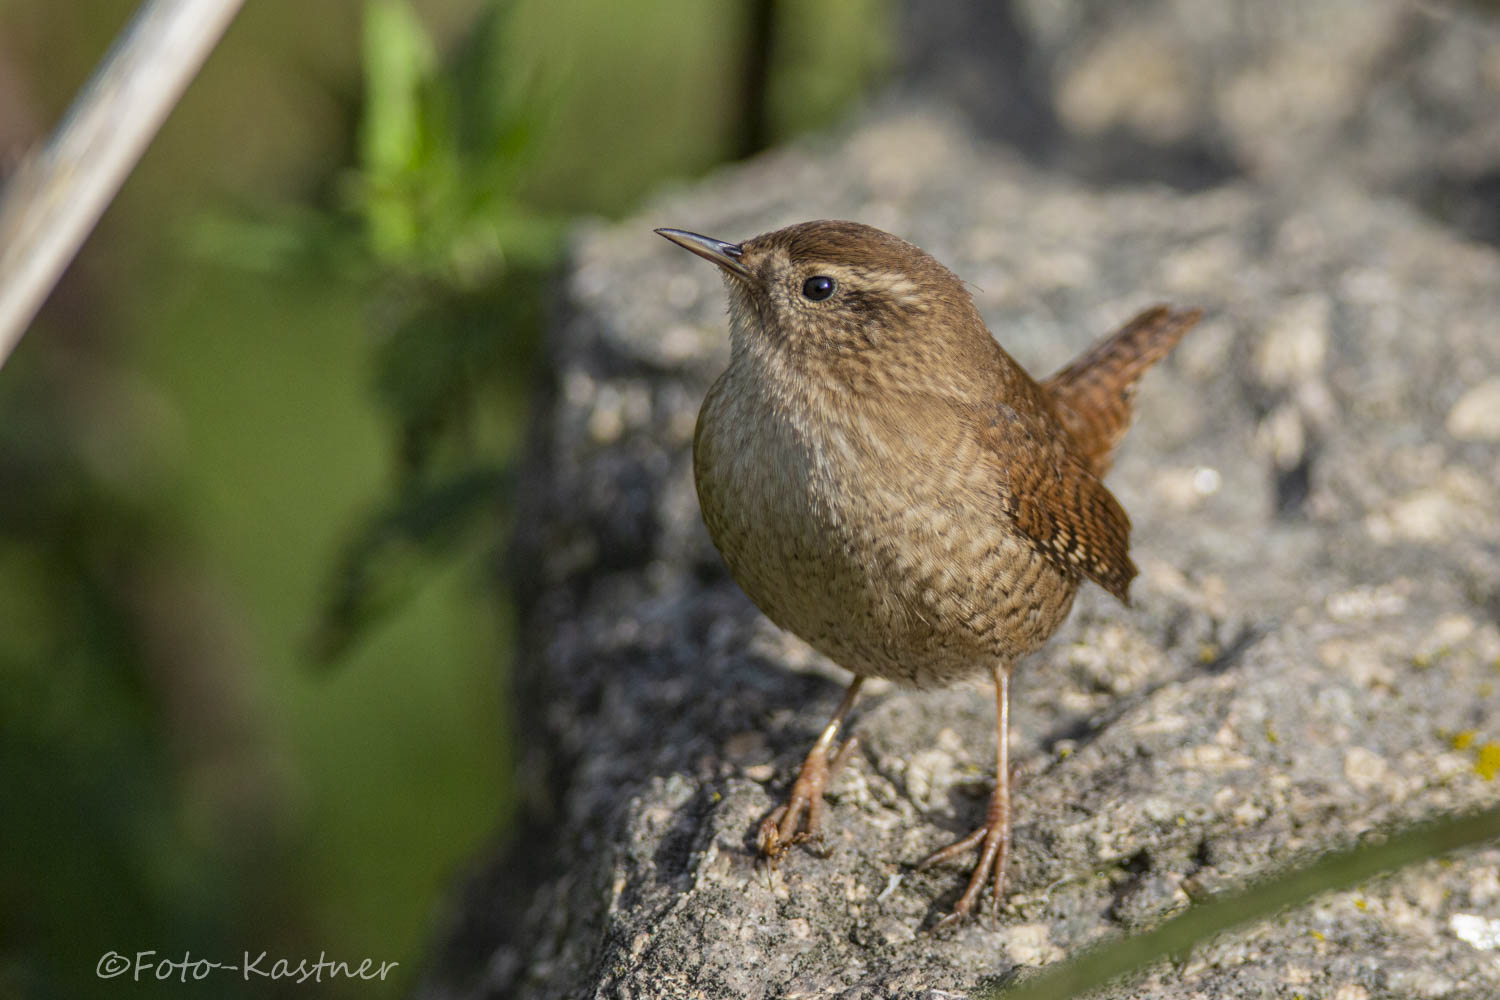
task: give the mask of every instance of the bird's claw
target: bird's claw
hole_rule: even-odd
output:
[[[972,916],[987,883],[992,885],[989,910],[992,917],[998,917],[1009,851],[1010,835],[1008,820],[1001,825],[992,820],[966,836],[932,853],[917,865],[917,870],[922,871],[982,845],[980,856],[974,868],[968,885],[951,912],[942,918],[934,927],[934,931],[940,931],[962,922]]]
[[[777,807],[762,823],[757,834],[757,850],[763,859],[775,866],[791,847],[810,841],[820,856],[826,856],[827,850],[821,830],[825,806],[824,795],[832,781],[847,761],[858,742],[852,735],[840,745],[830,761],[827,751],[817,747],[806,757],[786,803]]]

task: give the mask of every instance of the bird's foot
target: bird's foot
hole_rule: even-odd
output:
[[[992,807],[987,823],[964,837],[926,857],[917,866],[917,871],[924,871],[930,867],[966,853],[976,846],[981,846],[981,852],[966,889],[949,914],[940,920],[934,929],[939,930],[959,923],[971,916],[987,882],[993,882],[990,903],[991,916],[997,916],[1001,900],[1010,844],[1009,815],[996,816],[997,810]]]
[[[757,841],[760,856],[774,865],[793,846],[808,840],[821,847],[822,840],[821,829],[825,806],[824,795],[831,782],[847,761],[858,742],[851,735],[832,753],[820,742],[806,757],[786,802],[774,810],[762,823],[758,832]]]

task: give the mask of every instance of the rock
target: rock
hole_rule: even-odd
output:
[[[1015,143],[1028,155],[1062,170],[1111,182],[1150,179],[1197,190],[1233,178],[1251,178],[1275,187],[1302,187],[1318,177],[1400,195],[1477,237],[1500,243],[1496,185],[1500,170],[1500,133],[1493,110],[1500,102],[1500,19],[1494,4],[1446,2],[1415,4],[1402,0],[1319,0],[1309,3],[1246,4],[1227,0],[1018,0],[980,5],[958,0],[922,0],[904,4],[901,31],[908,90],[959,109],[986,135]]]
[[[1471,388],[1460,397],[1449,412],[1445,424],[1447,431],[1456,438],[1474,440],[1500,440],[1500,377],[1492,377]]]
[[[839,139],[779,151],[654,200],[636,218],[582,232],[551,344],[551,380],[538,406],[514,563],[524,639],[515,677],[530,797],[522,836],[473,881],[419,993],[423,997],[956,997],[1178,912],[1188,899],[1238,885],[1386,825],[1500,801],[1500,784],[1477,773],[1477,747],[1500,740],[1500,520],[1500,447],[1444,430],[1481,373],[1500,370],[1500,252],[1446,233],[1407,205],[1342,185],[1310,185],[1293,198],[1239,181],[1189,195],[1160,188],[1099,188],[1040,171],[922,107],[885,108]],[[1162,300],[1205,307],[1209,318],[1141,387],[1138,418],[1109,482],[1134,520],[1133,550],[1142,569],[1128,610],[1089,588],[1062,633],[1018,668],[1014,692],[1015,844],[1009,895],[999,921],[930,932],[964,884],[958,867],[915,873],[912,863],[981,818],[993,768],[993,707],[988,689],[874,690],[853,719],[862,748],[832,789],[827,858],[797,848],[771,873],[753,864],[753,830],[780,798],[837,698],[843,674],[770,626],[729,580],[698,519],[689,458],[693,413],[727,356],[719,276],[650,233],[665,224],[735,239],[815,216],[857,218],[912,238],[968,279],[990,328],[1033,373],[1046,374],[1141,307]],[[1487,848],[1315,899],[1275,920],[1225,935],[1103,997],[1499,995],[1500,976],[1485,921],[1496,915],[1499,848]]]

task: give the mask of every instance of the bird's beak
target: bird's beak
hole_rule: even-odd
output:
[[[749,279],[753,276],[740,262],[744,252],[741,245],[726,242],[683,230],[664,228],[657,228],[655,232],[681,247],[717,265],[740,278]]]

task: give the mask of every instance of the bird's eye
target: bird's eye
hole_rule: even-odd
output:
[[[808,278],[802,286],[802,295],[812,301],[824,301],[832,295],[836,287],[836,283],[832,277],[819,275]]]

